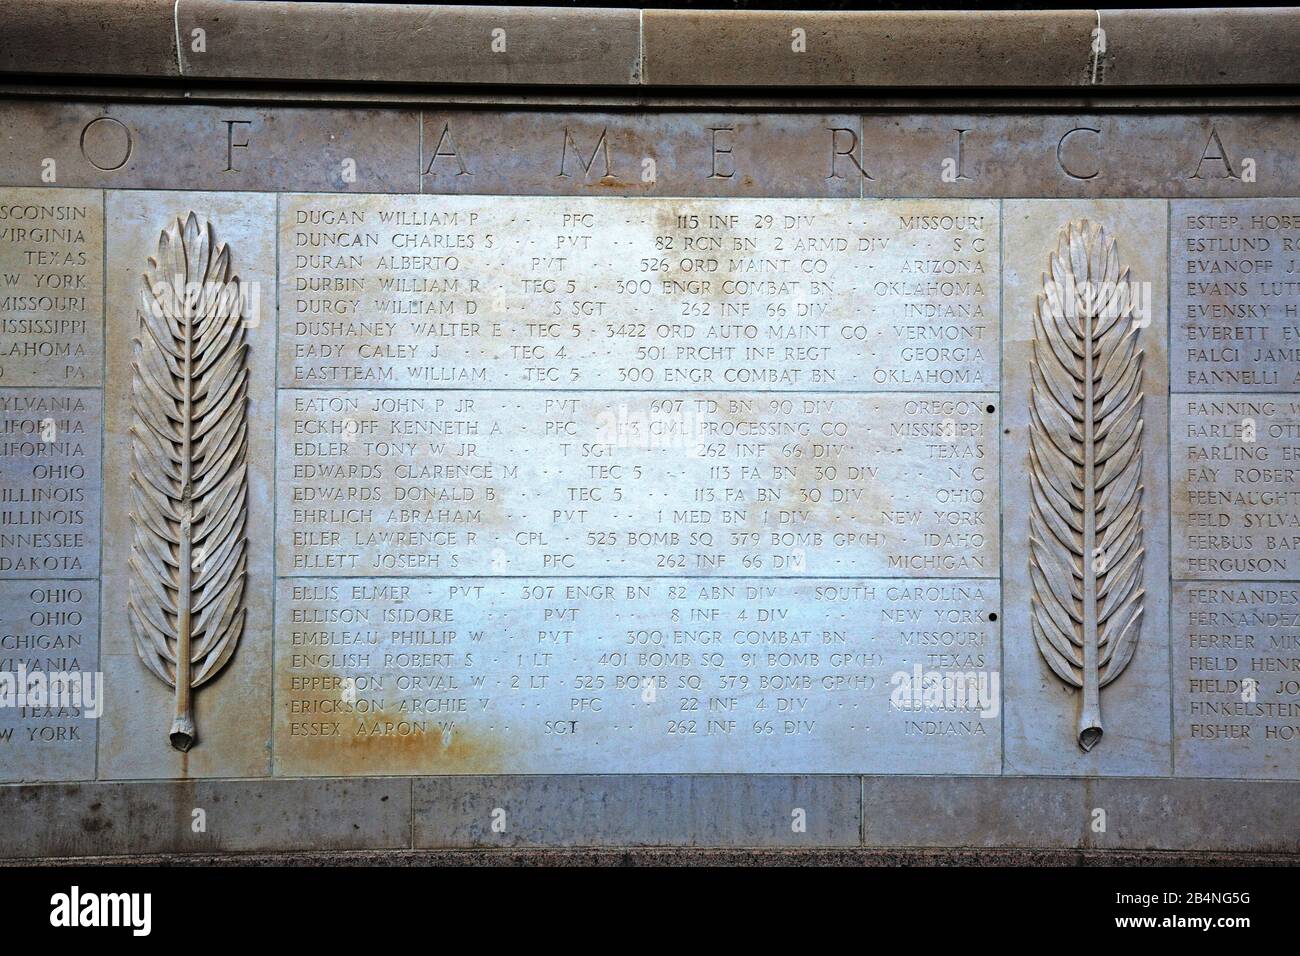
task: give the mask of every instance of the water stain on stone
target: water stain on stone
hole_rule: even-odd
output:
[[[434,715],[414,716],[391,705],[360,713],[335,712],[327,722],[337,724],[335,735],[291,736],[282,716],[279,721],[276,748],[278,771],[315,775],[408,774],[471,774],[503,772],[508,751],[502,738],[473,730],[457,716]],[[322,697],[339,705],[345,703],[338,692]],[[283,676],[282,683],[290,683],[289,675]]]

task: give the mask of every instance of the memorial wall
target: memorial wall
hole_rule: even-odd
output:
[[[1003,780],[1200,781],[1196,803],[1222,778],[1274,802],[1263,782],[1300,780],[1300,189],[1295,114],[1251,107],[1166,111],[574,108],[111,101],[72,97],[0,101],[0,690],[0,781],[7,783],[228,782],[247,804],[259,781],[363,777],[408,799],[401,777],[421,778],[425,815],[459,814],[486,829],[488,808],[447,796],[456,776],[509,783],[650,774],[671,792],[698,775],[785,779],[863,814],[861,788],[885,775]],[[34,824],[5,851],[96,846],[34,835]],[[859,818],[824,839],[872,842]],[[590,835],[555,829],[528,840],[587,843]],[[451,824],[429,825],[433,845],[463,840]],[[1112,845],[1160,845],[1132,830]]]

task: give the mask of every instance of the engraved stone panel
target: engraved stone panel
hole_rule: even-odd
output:
[[[1286,273],[1290,229],[1269,201],[696,198],[107,192],[107,354],[97,360],[93,320],[71,338],[85,346],[68,377],[106,367],[104,499],[114,503],[99,534],[100,392],[93,388],[0,387],[6,435],[31,454],[7,454],[0,576],[99,592],[76,613],[101,616],[108,695],[96,768],[84,769],[99,723],[58,713],[48,728],[13,725],[12,735],[52,734],[5,769],[12,779],[388,773],[1081,773],[1294,776],[1291,611],[1300,411],[1280,375],[1285,353],[1199,355],[1199,342],[1237,337],[1247,317],[1260,315],[1260,349],[1289,342],[1290,287],[1194,290],[1200,272]],[[99,209],[95,194],[74,190],[8,190],[42,209]],[[95,285],[94,230],[88,224],[73,285]],[[1170,407],[1167,300],[1182,364]],[[1203,364],[1242,376],[1193,381]]]
[[[277,467],[277,562],[281,575],[525,574],[702,575],[917,575],[931,577],[997,577],[997,395],[898,393],[811,395],[779,393],[491,391],[284,390],[280,391]]]
[[[0,396],[0,578],[92,578],[100,572],[100,480],[102,397],[93,389],[2,388]]]
[[[0,386],[98,386],[102,380],[103,346],[103,214],[101,193],[89,190],[0,188]]]
[[[998,216],[996,204],[984,201],[800,201],[569,199],[379,196],[350,200],[316,194],[281,198],[280,269],[280,385],[306,387],[602,388],[606,389],[995,390],[998,379]]]
[[[1003,548],[1006,771],[1020,773],[1168,774],[1170,769],[1169,722],[1166,287],[1166,204],[1148,201],[1028,201],[1004,202],[1003,537],[1019,546]]]
[[[8,73],[0,93],[0,854],[572,847],[885,848],[1300,851],[1300,120],[1293,75],[1300,11],[1075,11],[985,16],[683,13],[138,0],[155,69],[123,48],[122,15],[41,17],[75,0],[39,0],[14,33],[0,13],[0,65],[30,64],[47,83]],[[994,85],[961,90],[953,70],[1003,74]],[[74,49],[99,29],[112,56]]]
[[[373,580],[354,578],[280,580],[277,591],[275,764],[277,773],[311,775],[366,773],[893,772],[993,773],[1000,765],[998,587],[992,580],[821,579],[463,578]]]
[[[271,666],[273,482],[275,196],[249,193],[111,192],[105,198],[111,237],[107,273],[107,354],[105,500],[117,503],[105,516],[102,662],[112,697],[100,727],[99,776],[105,778],[154,778],[264,775],[268,772],[271,711]],[[188,636],[190,655],[192,701],[176,690],[177,657]],[[240,466],[240,429],[246,427],[244,465]],[[224,245],[227,267],[218,265]],[[236,307],[240,322],[227,321]]]
[[[1295,394],[1227,394],[1173,395],[1170,445],[1172,472],[1173,570],[1174,579],[1296,581],[1300,576],[1300,397]]]
[[[98,677],[99,614],[97,584],[92,581],[44,580],[0,581],[0,782],[82,780],[94,778],[97,717],[105,705],[105,687]]]
[[[1300,392],[1300,205],[1289,199],[1179,201],[1171,204],[1171,387],[1174,392]]]
[[[1175,770],[1189,776],[1291,778],[1300,777],[1300,584],[1214,582],[1176,582],[1172,593]]]

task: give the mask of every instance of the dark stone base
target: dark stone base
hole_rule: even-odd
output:
[[[574,867],[596,866],[657,867],[663,866],[788,867],[830,866],[859,867],[927,866],[932,867],[1029,866],[1072,867],[1247,866],[1294,866],[1297,856],[1287,854],[1174,851],[1054,850],[1018,848],[892,849],[854,848],[763,850],[681,848],[639,848],[631,849],[507,849],[451,850],[387,850],[233,854],[177,854],[68,858],[43,858],[20,861],[0,861],[0,866],[261,866],[518,867],[551,866]]]
[[[0,859],[19,860],[276,860],[310,862],[357,861],[465,864],[553,862],[790,863],[815,862],[894,865],[906,859],[937,864],[1143,862],[1170,858],[1175,862],[1283,858],[1300,861],[1300,782],[1170,778],[845,776],[841,775],[554,775],[139,781],[0,786]]]

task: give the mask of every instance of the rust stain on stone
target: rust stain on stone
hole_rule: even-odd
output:
[[[280,771],[315,775],[400,774],[470,774],[503,772],[508,751],[502,738],[472,730],[463,715],[414,714],[402,710],[394,699],[385,705],[359,713],[339,711],[316,722],[336,725],[331,735],[293,736],[282,714],[277,725],[276,752]],[[336,707],[347,703],[337,689],[318,698]],[[373,698],[361,696],[356,703],[378,699],[385,692],[378,692]],[[286,675],[281,678],[282,685],[288,683]],[[283,685],[282,692],[293,693]]]

